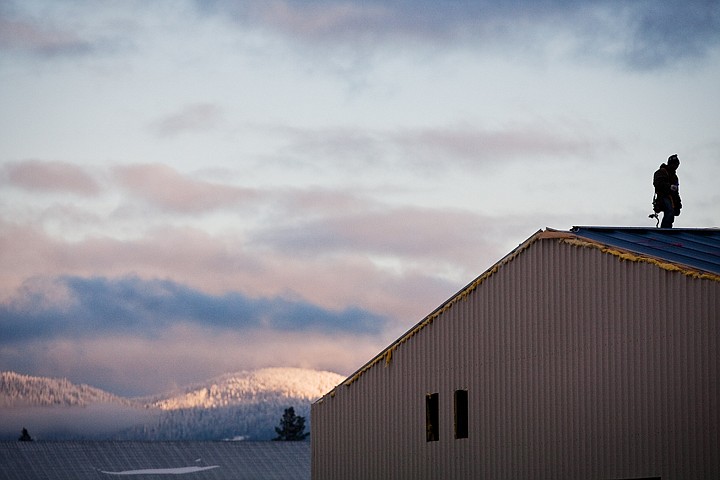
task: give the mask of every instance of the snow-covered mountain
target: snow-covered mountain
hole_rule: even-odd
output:
[[[135,401],[123,398],[84,384],[76,385],[65,379],[59,379],[24,375],[13,372],[0,372],[0,408],[32,406],[49,406],[82,407],[99,403],[113,403],[126,406],[132,406],[137,405]]]
[[[344,378],[336,373],[296,368],[267,368],[251,371],[243,371],[218,377],[198,385],[187,387],[177,392],[151,399],[148,403],[163,410],[173,410],[193,408],[215,408],[246,404],[252,404],[270,402],[280,402],[284,399],[289,398],[311,402],[325,394],[341,382]]]
[[[50,439],[198,440],[244,439],[269,440],[275,436],[274,427],[278,425],[285,408],[293,407],[297,415],[305,417],[308,430],[310,426],[309,412],[311,403],[340,383],[345,377],[331,372],[294,368],[267,368],[228,374],[169,393],[142,399],[131,399],[119,397],[86,385],[75,385],[67,380],[27,376],[11,372],[1,372],[0,385],[0,438],[13,439],[24,426],[37,438]]]

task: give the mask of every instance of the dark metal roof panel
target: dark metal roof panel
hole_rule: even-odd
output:
[[[15,442],[0,442],[0,479],[17,480],[51,479],[64,480],[92,480],[130,475],[136,478],[163,478],[167,476],[185,476],[197,480],[231,480],[250,479],[254,480],[287,478],[310,479],[310,442],[161,442],[113,441]]]
[[[701,229],[668,229],[650,228],[574,226],[571,231],[575,235],[596,242],[700,270],[713,273],[720,274],[720,229],[715,228]]]

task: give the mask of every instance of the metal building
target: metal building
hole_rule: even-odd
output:
[[[720,230],[575,227],[570,231],[539,231],[430,314],[312,406],[311,465],[313,479],[692,479],[720,479]]]

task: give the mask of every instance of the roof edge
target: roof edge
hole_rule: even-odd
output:
[[[544,230],[540,229],[447,300],[417,323],[370,360],[349,376],[340,384],[324,395],[314,403],[322,403],[327,396],[334,397],[337,388],[343,385],[349,387],[354,383],[366,372],[384,360],[385,365],[389,365],[394,351],[422,330],[456,303],[464,299],[480,285],[497,272],[505,265],[512,261],[524,251],[539,240],[557,240],[562,243],[572,246],[597,249],[602,252],[616,257],[623,261],[630,261],[651,264],[668,271],[678,272],[693,278],[706,279],[720,282],[720,276],[715,274],[676,263],[613,246],[583,237],[575,233],[579,228],[614,229],[618,227],[574,227],[569,231],[557,230],[548,227]],[[696,228],[692,229],[675,229],[696,231],[703,230],[718,230],[705,228]],[[644,227],[635,227],[639,230],[648,230]]]
[[[638,253],[631,250],[609,245],[595,240],[573,235],[571,237],[561,239],[562,242],[573,246],[597,249],[603,253],[615,256],[622,261],[629,261],[650,264],[667,271],[680,273],[686,276],[698,279],[703,279],[720,282],[720,275],[693,267],[688,266],[678,262],[674,262],[650,255]]]
[[[616,230],[620,229],[625,230],[638,230],[642,231],[647,230],[654,231],[658,229],[658,227],[648,227],[606,226],[576,225],[570,229],[570,232],[574,232],[580,229],[599,230]],[[720,230],[720,227],[684,227],[680,228],[674,227],[670,229],[663,229],[663,233],[684,232],[696,232],[711,231],[716,232]]]
[[[386,365],[390,364],[393,352],[402,344],[406,342],[427,326],[456,303],[464,298],[486,280],[497,272],[501,267],[515,259],[519,254],[537,241],[543,239],[559,239],[576,238],[573,234],[546,228],[546,230],[539,230],[468,284],[413,326],[374,357],[345,379],[344,381],[314,403],[321,404],[326,396],[334,397],[336,389],[342,385],[349,387],[367,371],[384,360]]]

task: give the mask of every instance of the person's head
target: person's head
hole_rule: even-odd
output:
[[[668,159],[667,164],[672,170],[676,170],[678,167],[680,163],[679,159],[677,155],[678,154],[672,154]]]

